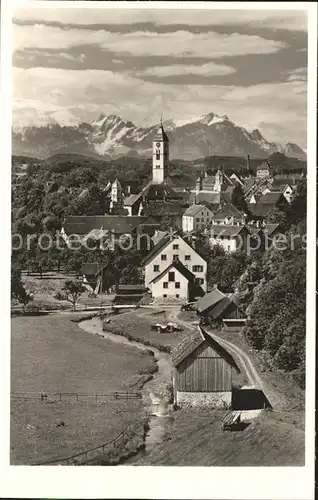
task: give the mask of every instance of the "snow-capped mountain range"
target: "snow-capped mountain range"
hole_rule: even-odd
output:
[[[115,115],[106,115],[102,113],[97,120],[88,123],[84,122],[76,126],[64,126],[56,123],[38,127],[13,128],[12,135],[12,151],[14,155],[22,155],[43,158],[59,153],[78,153],[86,155],[97,155],[109,159],[121,156],[152,156],[152,141],[158,129],[159,124],[144,128],[137,126],[130,121],[125,121]],[[267,141],[258,129],[248,132],[245,128],[238,126],[225,115],[221,117],[214,112],[187,120],[165,121],[164,127],[169,137],[170,145],[170,158],[190,160],[213,155],[222,156],[247,156],[265,158],[275,152],[281,152],[291,157],[306,159],[306,154],[298,145],[291,143],[284,145]]]

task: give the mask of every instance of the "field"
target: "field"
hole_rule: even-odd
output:
[[[17,317],[12,319],[11,333],[12,343],[11,393],[59,392],[98,393],[104,394],[115,391],[136,390],[141,381],[156,369],[155,361],[146,353],[131,347],[120,346],[99,337],[88,334],[79,328],[77,324],[69,320],[77,317],[69,313],[35,317]],[[111,399],[106,403],[96,404],[88,401],[52,403],[36,400],[11,399],[11,464],[29,464],[57,458],[61,458],[103,443],[120,433],[127,423],[139,420],[143,412],[141,400],[116,401]],[[65,421],[65,427],[56,427],[57,420]]]
[[[303,424],[302,420],[291,414],[284,416],[266,410],[259,416],[242,432],[223,432],[221,428],[221,421],[223,413],[219,411],[209,411],[183,410],[175,412],[173,420],[167,428],[164,442],[149,452],[148,456],[134,461],[134,465],[189,466],[298,466],[304,465],[304,454],[305,448]]]
[[[156,310],[148,308],[146,309],[140,309],[132,312],[122,313],[117,316],[112,316],[110,323],[104,325],[104,329],[114,333],[123,334],[128,338],[133,339],[158,348],[169,351],[179,343],[188,332],[185,328],[182,332],[164,333],[159,334],[156,330],[151,330],[151,324],[162,323],[166,324],[169,320],[169,311],[165,311],[161,309]]]

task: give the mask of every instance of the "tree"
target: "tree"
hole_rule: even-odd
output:
[[[73,311],[76,311],[76,304],[79,298],[86,290],[82,283],[82,282],[74,280],[67,280],[64,285],[64,286],[61,291],[56,294],[55,297],[58,300],[65,300],[71,303],[73,307]]]
[[[233,190],[231,197],[231,202],[238,210],[244,214],[249,214],[249,210],[248,207],[242,187],[240,184],[236,184]]]
[[[25,307],[29,302],[33,300],[34,296],[33,294],[27,291],[21,279],[21,270],[12,266],[11,271],[11,299],[15,299],[23,305],[23,311],[25,311]]]

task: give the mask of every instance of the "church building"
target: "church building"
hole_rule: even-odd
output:
[[[129,215],[150,215],[159,219],[168,215],[176,218],[177,223],[181,228],[182,215],[188,205],[185,199],[185,194],[179,191],[175,191],[168,178],[169,150],[169,140],[161,121],[160,125],[157,132],[154,137],[152,147],[152,179],[148,182],[138,194],[131,195],[124,199],[123,205]]]

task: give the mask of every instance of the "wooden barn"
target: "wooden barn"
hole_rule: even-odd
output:
[[[135,305],[139,304],[147,290],[143,285],[117,285],[116,290],[116,294],[113,303],[116,305]]]
[[[231,355],[203,329],[199,327],[195,332],[181,342],[172,352],[172,358],[174,370],[173,375],[174,401],[175,405],[179,407],[186,406],[204,406],[216,408],[231,408],[232,400],[232,371],[234,368],[238,374],[240,371],[235,361]]]
[[[197,302],[196,307],[198,315],[204,320],[204,324],[208,324],[214,328],[225,328],[228,330],[239,330],[246,324],[246,314],[236,302],[234,294],[225,294],[215,287],[212,291],[206,294]]]

